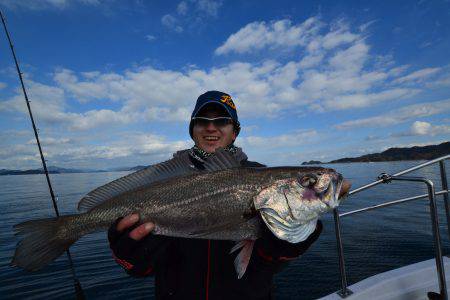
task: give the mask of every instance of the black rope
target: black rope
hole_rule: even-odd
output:
[[[30,104],[23,80],[22,73],[19,66],[11,39],[9,33],[7,29],[6,24],[3,13],[0,10],[0,15],[3,25],[9,44],[14,60],[17,71],[28,110],[32,125],[35,137],[38,147],[41,159],[47,182],[52,200],[55,213],[58,218],[60,216],[50,179],[49,174],[44,156],[40,142],[37,129],[35,123],[31,109]],[[81,286],[80,282],[76,276],[74,266],[71,255],[69,249],[66,251],[71,271],[74,281],[74,286],[76,294],[77,299],[85,299],[84,293]]]

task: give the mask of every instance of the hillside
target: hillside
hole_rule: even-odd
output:
[[[408,148],[390,148],[380,153],[369,154],[353,158],[343,158],[335,160],[330,161],[329,163],[336,163],[359,162],[370,162],[391,161],[414,160],[429,160],[437,158],[445,155],[450,154],[450,142],[445,142],[438,145],[416,146]]]
[[[313,165],[329,163],[370,162],[392,161],[413,160],[429,160],[437,158],[446,155],[450,154],[450,142],[445,142],[438,145],[417,146],[406,148],[390,148],[380,153],[369,154],[357,157],[350,158],[348,157],[330,161],[331,162],[323,162],[312,160],[307,162],[303,162],[302,165]]]

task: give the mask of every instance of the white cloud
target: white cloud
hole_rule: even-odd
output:
[[[241,117],[269,116],[274,117],[285,109],[291,110],[309,104],[309,109],[334,110],[368,106],[385,101],[410,96],[418,91],[411,89],[389,89],[375,93],[365,93],[372,85],[381,81],[386,77],[382,73],[371,73],[347,78],[336,75],[332,72],[324,73],[313,72],[301,77],[298,63],[292,62],[282,65],[271,60],[260,65],[254,65],[246,63],[233,63],[227,66],[206,71],[197,69],[181,72],[158,70],[148,67],[120,74],[113,73],[99,74],[93,71],[78,77],[74,72],[64,69],[57,71],[54,77],[57,87],[47,86],[30,81],[30,98],[36,107],[36,113],[40,120],[51,123],[58,123],[74,130],[85,130],[110,124],[118,125],[146,121],[187,121],[193,106],[193,100],[204,91],[214,89],[226,91],[232,95],[238,107]],[[77,113],[71,111],[66,102],[69,96],[79,100],[82,104],[94,100],[102,100],[101,108]],[[12,110],[26,112],[22,96],[18,95],[0,104],[0,110]],[[111,102],[116,102],[121,107],[115,110],[107,108]],[[297,87],[295,83],[303,78],[307,78]]]
[[[151,134],[132,134],[126,138],[124,138],[119,142],[114,142],[108,145],[95,146],[89,145],[61,149],[50,154],[50,157],[69,157],[74,160],[89,159],[108,159],[108,160],[126,157],[139,156],[159,155],[162,153],[166,153],[167,158],[172,153],[186,148],[193,143],[186,141],[167,141],[165,137]]]
[[[388,73],[390,77],[391,76],[396,77],[401,75],[411,66],[407,65],[402,65],[402,66],[391,68]]]
[[[64,110],[65,104],[64,91],[60,88],[46,85],[29,80],[27,82],[27,89],[29,98],[31,102],[31,106],[35,114],[46,119],[45,120],[50,122],[55,121],[56,116],[51,114],[54,112]],[[0,102],[0,111],[17,111],[28,114],[24,98],[21,90],[17,88],[17,95],[6,101]]]
[[[394,81],[394,83],[398,83],[413,82],[421,81],[435,74],[441,70],[441,68],[426,68],[414,72],[402,77],[398,78]]]
[[[438,145],[442,143],[448,142],[448,140],[430,140],[425,142],[420,142],[402,143],[398,143],[392,144],[388,146],[384,146],[379,150],[384,151],[390,148],[403,148],[420,147],[434,145]]]
[[[335,99],[325,101],[325,107],[332,109],[341,110],[345,109],[366,107],[370,106],[374,103],[379,103],[391,100],[397,100],[410,97],[417,94],[421,91],[417,89],[393,89],[385,90],[381,92],[377,93],[361,94],[356,94],[345,96],[340,96]]]
[[[187,1],[181,1],[177,6],[177,13],[180,15],[186,15],[186,14],[188,10],[188,6],[186,2]]]
[[[330,60],[330,66],[336,69],[348,72],[353,72],[361,70],[363,66],[367,59],[369,48],[365,42],[359,42],[354,44],[350,47],[346,49],[338,51]]]
[[[178,33],[184,32],[183,31],[183,27],[180,26],[179,23],[178,19],[173,16],[169,14],[165,14],[161,19],[161,23],[168,28]]]
[[[175,11],[164,15],[161,19],[162,24],[169,29],[179,33],[186,31],[191,33],[196,31],[198,34],[198,27],[204,27],[208,18],[215,18],[218,16],[219,10],[222,5],[222,1],[210,0],[183,0],[177,4]]]
[[[371,21],[370,21],[366,23],[359,26],[359,30],[362,32],[366,31],[369,28],[375,23],[379,21],[377,20],[373,20]]]
[[[421,92],[419,88],[407,86],[400,83],[392,87],[392,81],[404,73],[408,66],[396,67],[393,63],[392,58],[388,57],[388,61],[380,64],[378,56],[370,54],[370,47],[362,35],[351,31],[348,25],[342,20],[329,25],[316,18],[310,18],[302,23],[293,24],[288,20],[274,21],[270,23],[262,22],[252,22],[230,36],[223,45],[216,49],[215,54],[223,54],[233,52],[242,53],[251,52],[264,48],[276,47],[283,49],[301,47],[300,53],[304,54],[299,61],[291,61],[283,65],[275,63],[275,67],[259,78],[261,88],[266,84],[265,92],[260,93],[259,97],[277,99],[277,103],[271,103],[275,111],[281,110],[288,105],[310,105],[310,109],[324,111],[368,107],[385,101],[409,98]],[[283,85],[276,85],[275,82],[281,82]]]
[[[219,10],[222,5],[222,1],[210,0],[192,0],[188,1],[182,1],[177,5],[176,12],[179,16],[186,16],[188,11],[192,14],[203,17],[207,16],[212,17],[217,17]]]
[[[440,68],[439,72],[440,73],[435,76],[433,76],[432,80],[428,80],[425,84],[425,87],[430,88],[437,88],[446,87],[450,86],[450,65],[447,65]]]
[[[28,160],[30,159],[38,161],[36,160],[40,159],[36,156],[37,153],[36,148],[30,145],[23,145],[17,144],[19,145],[6,146],[1,148],[0,151],[0,162],[2,166],[8,166],[9,163],[6,161],[9,159],[14,160],[18,159],[22,160],[26,159]],[[6,167],[1,167],[4,168]]]
[[[33,113],[38,121],[50,124],[61,124],[73,130],[85,130],[104,125],[119,124],[125,124],[132,121],[136,117],[135,113],[126,111],[114,111],[106,109],[92,110],[81,113],[70,112],[66,100],[64,90],[58,87],[54,87],[38,83],[28,79],[27,84],[27,89]],[[20,90],[17,95],[6,101],[0,102],[0,111],[18,111],[27,114],[26,105]]]
[[[248,135],[253,132],[259,129],[259,126],[257,125],[248,125],[246,126],[241,126],[241,134],[246,134]]]
[[[205,13],[210,16],[217,17],[219,9],[222,5],[222,1],[208,0],[197,0],[197,9],[201,12]]]
[[[304,69],[316,66],[323,60],[324,56],[323,52],[318,54],[316,54],[308,55],[304,56],[300,62],[300,67],[304,68]]]
[[[273,22],[269,24],[265,22],[254,22],[247,25],[229,37],[225,43],[215,50],[216,55],[226,54],[231,52],[244,53],[268,48],[283,47],[306,46],[322,25],[322,23],[316,18],[309,18],[301,24],[293,25],[291,21],[286,19]]]
[[[432,128],[431,124],[427,122],[416,121],[412,124],[411,129],[411,133],[413,133],[415,135],[424,135],[430,132]]]
[[[179,120],[186,120],[193,105],[193,100],[202,92],[213,89],[224,90],[230,93],[237,99],[243,99],[237,102],[241,113],[255,112],[254,103],[261,103],[256,112],[265,112],[277,107],[277,103],[264,105],[270,95],[269,79],[277,87],[289,84],[289,80],[279,78],[293,71],[290,64],[277,69],[277,64],[270,61],[259,66],[242,63],[235,63],[222,68],[214,68],[209,71],[194,69],[184,73],[180,72],[157,70],[149,67],[127,72],[123,75],[115,74],[105,74],[88,81],[82,81],[70,70],[59,70],[55,75],[55,80],[61,88],[83,102],[98,99],[107,99],[125,103],[124,109],[131,111],[144,111],[147,116],[159,116],[158,119],[179,117]],[[267,73],[276,72],[269,78],[265,79]]]
[[[299,24],[293,24],[290,20],[286,19],[270,22],[272,23],[260,22],[254,22],[247,25],[229,37],[225,43],[215,50],[215,54],[220,55],[232,52],[241,53],[246,53],[264,49],[283,49],[297,47],[305,47],[305,57],[313,57],[316,59],[321,56],[322,52],[356,42],[362,38],[362,35],[351,32],[347,24],[341,20],[330,25],[328,32],[324,32],[328,26],[317,17],[312,17]],[[356,43],[362,47],[363,43]]]
[[[411,119],[416,119],[420,117],[425,117],[447,112],[450,110],[450,99],[426,103],[421,103],[407,106],[397,109],[389,111],[384,114],[373,117],[348,121],[333,126],[338,129],[346,129],[366,127],[385,127],[405,122]]]
[[[92,144],[87,141],[74,140],[70,138],[60,137],[46,137],[41,139],[43,147],[48,164],[62,167],[91,168],[101,168],[105,169],[122,165],[122,166],[149,165],[164,160],[169,159],[172,153],[192,146],[192,141],[180,140],[170,141],[164,136],[138,132],[138,133],[123,132],[121,133],[116,133],[121,139],[117,141],[103,141],[101,145]],[[36,148],[34,138],[27,143],[15,145],[7,146],[0,148],[0,167],[12,169],[23,169],[36,168],[40,167],[40,159]]]
[[[443,134],[450,134],[450,126],[448,125],[432,125],[431,123],[422,121],[415,121],[411,126],[409,130],[410,131],[399,133],[400,134],[395,134],[392,136],[433,136]]]
[[[54,152],[50,158],[55,162],[69,160],[68,163],[77,163],[75,165],[86,164],[86,162],[103,161],[100,165],[111,167],[111,161],[114,160],[115,164],[120,161],[122,165],[132,166],[139,164],[149,165],[164,160],[169,159],[172,153],[192,146],[192,142],[180,140],[176,141],[168,141],[164,136],[149,134],[140,133],[136,134],[128,134],[122,137],[120,141],[114,142],[99,146],[85,145],[81,145],[77,147],[64,148],[59,151],[53,150]]]
[[[86,76],[86,73],[82,74],[87,80],[82,82],[79,82],[77,77],[72,71],[65,69],[61,69],[56,72],[54,76],[54,80],[61,86],[63,86],[65,90],[74,94],[80,102],[84,102],[89,98],[100,98],[105,95],[106,92],[102,86],[88,80],[98,80],[100,74],[96,72],[88,72],[91,74]],[[103,74],[101,76],[102,80],[116,80],[120,78],[112,74]]]
[[[15,138],[26,137],[30,137],[33,135],[31,131],[29,130],[21,130],[11,129],[8,129],[0,131],[0,145],[4,145],[2,144],[6,142],[5,141],[14,139]]]
[[[93,79],[99,76],[100,76],[101,73],[97,71],[93,71],[89,72],[81,72],[80,74],[85,78],[89,79]]]
[[[56,145],[69,144],[74,143],[74,140],[73,140],[69,138],[60,138],[46,137],[44,138],[40,138],[40,143],[44,145]],[[36,140],[35,138],[28,140],[27,144],[31,144],[35,145],[36,144]]]
[[[331,49],[344,44],[348,44],[353,42],[360,38],[358,34],[353,34],[355,33],[350,32],[349,28],[345,23],[341,23],[335,30],[328,33],[324,36],[323,35],[322,43],[322,47],[326,49]]]
[[[300,146],[311,142],[311,140],[317,138],[318,134],[316,130],[300,130],[288,134],[284,134],[276,136],[266,137],[258,136],[254,136],[238,137],[236,144],[246,149],[255,149],[263,147],[264,149],[268,150],[277,148],[281,149],[285,149],[291,147]]]
[[[450,74],[446,74],[448,75],[442,77],[435,81],[431,82],[428,83],[427,86],[434,86],[432,87],[441,86],[450,86]]]
[[[309,99],[309,103],[314,103],[314,106],[321,111],[338,110],[365,107],[371,106],[387,100],[407,98],[416,94],[421,90],[410,88],[378,88],[387,80],[388,76],[385,72],[379,71],[366,72],[353,67],[358,65],[362,68],[363,62],[354,62],[352,68],[342,64],[342,69],[335,69],[334,67],[328,70],[322,66],[322,71],[313,70],[304,72],[302,77],[303,81],[299,84],[298,89],[299,98]],[[361,57],[360,60],[366,60],[368,57]]]
[[[185,121],[187,122],[189,119],[191,114],[191,110],[186,107],[175,107],[171,108],[157,107],[149,108],[143,111],[143,115],[144,120],[149,121],[170,121],[174,122]]]
[[[155,40],[157,38],[153,35],[149,35],[151,34],[145,36],[146,40],[151,42]]]
[[[135,114],[124,111],[115,111],[107,109],[102,109],[98,110],[91,110],[84,113],[75,114],[73,113],[69,113],[63,114],[70,123],[69,128],[75,130],[86,130],[98,127],[105,125],[119,125],[126,124],[139,119]]]

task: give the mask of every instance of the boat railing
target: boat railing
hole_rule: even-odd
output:
[[[376,181],[353,190],[349,192],[349,197],[353,195],[383,183],[388,183],[392,181],[410,181],[426,184],[428,193],[387,202],[343,213],[339,213],[337,207],[333,212],[338,253],[339,257],[339,265],[341,281],[341,290],[336,293],[343,299],[354,293],[348,287],[347,280],[341,230],[341,218],[385,207],[401,204],[407,202],[429,197],[430,215],[433,233],[435,253],[436,266],[439,284],[440,296],[444,299],[448,300],[448,295],[446,286],[445,273],[442,254],[442,245],[439,230],[439,223],[436,205],[436,195],[442,195],[444,200],[446,214],[447,230],[450,238],[450,209],[448,184],[445,166],[445,160],[449,159],[450,155],[446,155],[429,161],[391,175],[384,173],[381,174]],[[433,164],[439,164],[442,190],[436,192],[434,184],[432,181],[424,177],[415,177],[403,176],[406,174]]]

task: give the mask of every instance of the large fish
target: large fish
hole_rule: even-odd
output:
[[[349,187],[340,174],[331,169],[323,168],[289,167],[263,168],[243,168],[231,153],[220,150],[206,161],[204,171],[195,170],[186,157],[175,158],[123,177],[96,189],[85,196],[79,203],[78,207],[83,213],[24,222],[14,226],[17,234],[24,236],[17,246],[13,259],[12,264],[30,271],[38,270],[51,262],[59,256],[83,235],[96,231],[107,229],[118,217],[137,212],[142,222],[151,221],[155,223],[153,234],[182,237],[242,241],[231,250],[242,248],[235,261],[236,268],[239,278],[243,275],[251,253],[254,241],[260,236],[261,226],[266,226],[279,238],[294,243],[305,240],[314,230],[319,216],[337,206],[343,193],[348,191]]]

